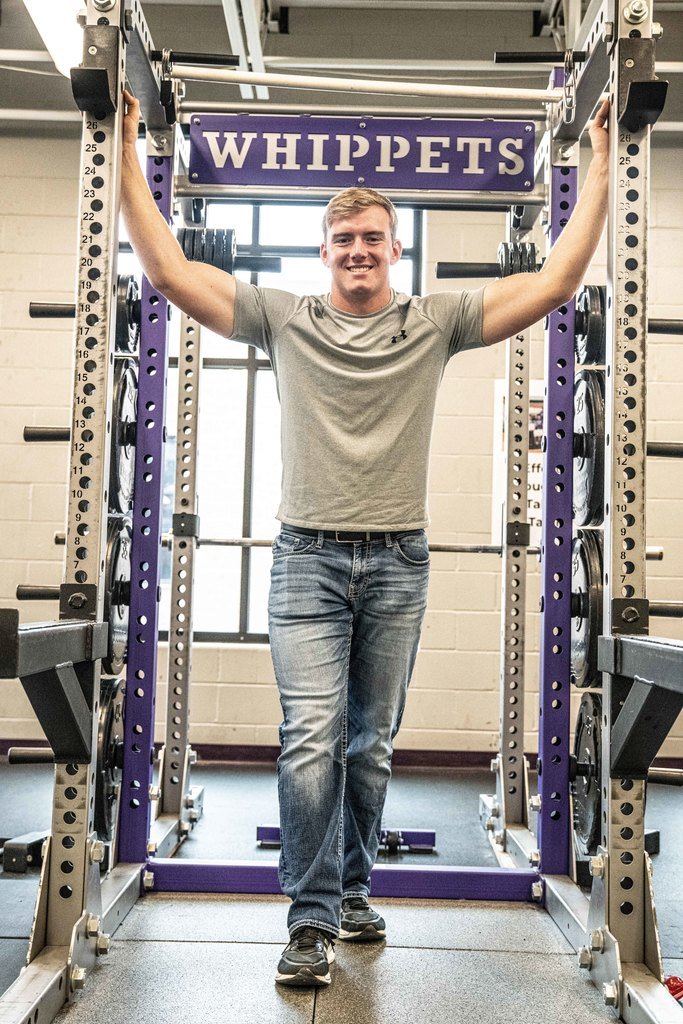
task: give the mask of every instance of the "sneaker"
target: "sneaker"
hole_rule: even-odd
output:
[[[386,925],[384,919],[370,907],[366,896],[360,894],[342,899],[341,927],[339,934],[339,939],[349,941],[373,941],[385,938],[386,932]]]
[[[334,943],[330,935],[320,929],[308,926],[297,929],[284,951],[277,967],[276,982],[284,985],[301,986],[318,986],[329,985],[331,981],[329,966],[335,960]]]

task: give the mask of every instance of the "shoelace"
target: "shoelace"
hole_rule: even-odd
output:
[[[309,928],[305,928],[293,938],[290,947],[304,953],[316,951],[324,952],[324,942],[322,936],[315,929]]]
[[[353,897],[347,898],[344,902],[347,909],[354,910],[365,910],[369,909],[369,905],[366,899],[361,896]]]

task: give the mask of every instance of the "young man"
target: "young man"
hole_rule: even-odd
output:
[[[282,529],[274,543],[269,608],[270,644],[283,713],[278,776],[282,840],[280,874],[282,889],[292,899],[288,919],[290,941],[280,960],[275,980],[288,985],[328,985],[335,939],[371,940],[385,937],[385,921],[368,904],[370,872],[375,859],[395,733],[399,727],[426,606],[429,563],[426,498],[429,445],[438,385],[450,357],[465,349],[498,342],[529,326],[575,295],[601,235],[607,204],[607,104],[600,109],[590,129],[594,155],[576,211],[540,272],[496,280],[479,291],[410,297],[392,292],[388,269],[401,258],[394,208],[387,198],[369,189],[348,189],[333,198],[325,213],[321,258],[332,274],[330,295],[301,298],[287,292],[247,285],[211,266],[187,261],[153,203],[135,154],[139,113],[138,102],[126,94],[128,109],[124,126],[122,207],[131,242],[151,283],[174,304],[218,334],[257,345],[271,357],[282,408],[283,482],[279,512]]]

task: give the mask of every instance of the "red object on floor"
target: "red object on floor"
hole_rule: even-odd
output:
[[[671,995],[677,1000],[683,1000],[683,979],[676,976],[671,976],[665,979],[665,984]]]

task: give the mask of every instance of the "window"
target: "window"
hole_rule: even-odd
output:
[[[203,369],[200,386],[200,410],[197,476],[201,540],[196,559],[193,598],[193,631],[196,642],[267,642],[267,598],[271,560],[270,545],[249,547],[211,542],[248,538],[271,541],[280,527],[275,517],[279,500],[281,472],[280,449],[280,412],[272,370],[266,356],[254,347],[225,340],[203,329],[201,343]],[[267,287],[280,287],[301,294],[321,294],[329,290],[329,273],[319,259],[323,204],[244,203],[212,201],[207,206],[207,226],[234,228],[240,257],[275,256],[281,258],[281,273],[236,268],[236,277]],[[392,285],[398,291],[417,295],[420,287],[421,212],[401,207],[399,211],[399,234],[404,246],[402,259],[392,270]],[[178,315],[171,336],[169,383],[166,417],[167,427],[166,463],[162,531],[170,532],[173,509],[177,394]],[[159,625],[165,630],[169,619],[171,558],[164,550],[161,567],[162,596]]]

